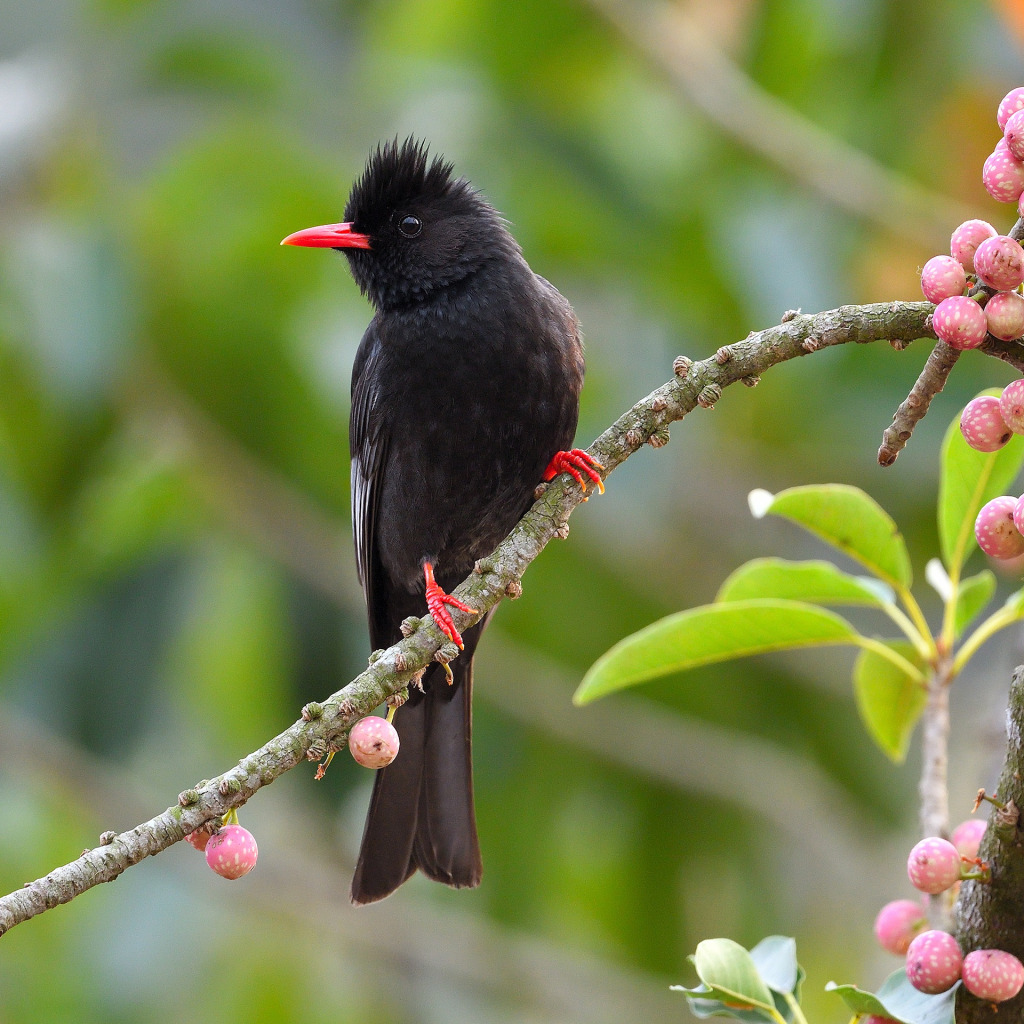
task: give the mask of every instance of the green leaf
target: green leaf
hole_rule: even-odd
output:
[[[859,652],[853,671],[854,692],[860,716],[873,740],[892,761],[900,764],[905,759],[911,736],[926,703],[926,691],[919,681],[909,676],[896,665],[869,648]],[[910,643],[900,640],[883,642],[918,668],[924,668],[920,655]]]
[[[769,988],[779,993],[794,993],[800,981],[800,968],[797,961],[795,939],[785,936],[767,936],[750,950],[750,955],[761,977]]]
[[[831,562],[818,560],[796,562],[771,557],[751,560],[738,568],[724,581],[715,599],[717,603],[759,598],[777,598],[829,605],[852,605],[881,607],[892,599],[891,592],[886,595],[884,585],[873,579],[860,579],[843,572]]]
[[[889,1016],[888,1011],[874,994],[865,991],[852,984],[839,985],[830,981],[825,986],[826,991],[834,992],[839,995],[854,1014],[866,1015],[875,1014],[882,1017]],[[910,1024],[910,1022],[901,1022],[901,1024]]]
[[[978,512],[984,503],[1005,493],[1024,463],[1024,438],[1015,434],[1005,447],[994,453],[981,453],[969,447],[960,432],[958,415],[947,429],[942,448],[938,508],[938,524],[943,560],[952,575],[955,567],[963,564],[976,545],[973,526]],[[991,390],[981,394],[999,394]]]
[[[596,698],[656,677],[724,660],[777,650],[857,642],[859,635],[847,621],[830,611],[798,602],[779,600],[751,600],[739,602],[701,606],[668,616],[623,639],[598,659],[585,676],[573,698],[578,706]]]
[[[687,989],[682,986],[669,986],[674,991],[680,991],[686,994],[691,1012],[700,1019],[715,1016],[722,1016],[734,1018],[752,1024],[763,1024],[767,1021],[777,1024],[776,1019],[768,1011],[761,1009],[740,1009],[737,1005],[730,1006],[717,999],[709,998],[707,994],[712,991],[703,985],[693,989]],[[787,1015],[776,1001],[776,1007],[787,1022],[792,1019],[791,1015]]]
[[[746,1008],[770,1011],[775,1008],[771,992],[759,973],[750,953],[739,944],[726,937],[701,941],[691,959],[699,977],[715,998],[733,1003],[747,1004]]]
[[[993,573],[986,569],[976,575],[961,581],[957,598],[954,623],[954,636],[959,637],[965,628],[990,601],[996,588],[996,579]]]
[[[852,1012],[865,1015],[873,1013],[896,1020],[902,1024],[955,1024],[954,1008],[959,981],[948,991],[937,995],[923,993],[914,988],[907,979],[905,969],[901,968],[891,974],[875,994],[866,992],[853,985],[838,985],[829,981],[825,990],[837,992]]]
[[[829,484],[794,487],[777,494],[766,512],[779,515],[799,524],[862,564],[873,573],[894,587],[909,587],[912,580],[909,555],[904,540],[891,517],[868,495],[860,489],[847,485]]]
[[[762,981],[769,987],[777,1013],[786,1021],[793,1021],[793,1008],[784,996],[791,993],[799,1001],[799,988],[805,974],[797,963],[795,939],[783,936],[768,936],[749,951],[749,957]],[[687,993],[691,1010],[697,1017],[726,1016],[749,1022],[778,1021],[764,1007],[741,1008],[731,995],[727,1001],[734,1005],[726,1005],[717,990],[702,982],[701,986],[691,989],[680,986],[671,986],[673,990]],[[730,940],[711,940],[717,942],[727,942]]]

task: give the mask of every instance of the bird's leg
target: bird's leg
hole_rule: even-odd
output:
[[[448,594],[436,583],[432,564],[428,561],[424,561],[423,566],[428,609],[438,628],[450,638],[460,649],[464,648],[463,640],[455,626],[451,616],[446,607],[447,604],[469,614],[475,614],[476,610]]]
[[[551,480],[560,473],[566,472],[573,476],[583,490],[587,491],[587,485],[580,471],[588,476],[601,493],[605,493],[602,479],[595,469],[604,469],[600,463],[585,451],[580,449],[573,449],[569,451],[558,451],[552,458],[542,478],[546,482]]]

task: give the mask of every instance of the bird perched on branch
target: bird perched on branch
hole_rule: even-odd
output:
[[[563,295],[529,268],[500,214],[440,156],[430,159],[426,145],[411,138],[378,146],[351,192],[341,223],[309,228],[286,237],[285,244],[334,248],[345,253],[354,279],[376,310],[359,346],[353,369],[350,432],[352,499],[357,568],[366,599],[372,647],[385,648],[399,641],[401,621],[428,608],[439,628],[463,649],[448,680],[442,666],[433,664],[393,719],[402,744],[396,760],[377,774],[351,891],[354,904],[372,902],[393,893],[416,869],[454,888],[478,886],[482,869],[474,812],[471,755],[472,658],[487,618],[459,634],[448,608],[474,611],[448,594],[507,535],[532,504],[536,485],[563,471],[601,487],[600,466],[586,453],[571,448],[584,372],[578,320]]]

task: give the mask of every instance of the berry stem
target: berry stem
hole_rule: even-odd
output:
[[[397,705],[393,704],[389,704],[386,719],[387,723],[392,723],[394,717],[397,709]]]

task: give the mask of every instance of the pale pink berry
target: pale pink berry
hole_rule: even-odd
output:
[[[201,828],[185,835],[185,840],[198,851],[203,852],[206,848],[211,837],[210,833]]]
[[[946,891],[960,878],[960,855],[952,843],[939,837],[930,837],[917,842],[908,857],[907,870],[910,881],[919,891],[934,894]]]
[[[930,930],[919,934],[911,943],[907,952],[906,965],[907,976],[913,986],[922,992],[936,994],[946,991],[960,978],[963,961],[963,956],[955,938],[945,931]]]
[[[1002,418],[999,397],[984,394],[970,401],[961,413],[960,424],[961,432],[966,442],[971,448],[983,452],[993,452],[999,450],[1008,443],[1013,434]]]
[[[953,258],[960,262],[967,272],[973,272],[974,266],[974,254],[978,246],[983,241],[998,234],[997,230],[989,223],[979,219],[972,219],[964,222],[955,229],[951,237],[950,250]]]
[[[974,268],[981,282],[998,291],[1016,289],[1024,280],[1024,250],[1015,239],[1004,235],[998,235],[980,242],[974,257]]]
[[[967,285],[965,270],[961,264],[951,256],[937,255],[928,260],[922,269],[921,280],[922,291],[927,299],[935,304],[946,298],[963,294]]]
[[[257,844],[251,833],[239,825],[232,824],[222,827],[218,833],[211,837],[206,847],[206,859],[209,866],[221,876],[230,879],[237,879],[249,873],[256,865],[258,854]]]
[[[962,967],[962,979],[967,990],[977,997],[987,1002],[998,1003],[1012,998],[1018,994],[1024,985],[1024,966],[1018,958],[1008,952],[997,950],[975,950],[965,956]]]
[[[978,852],[981,840],[986,830],[987,822],[982,819],[968,819],[954,829],[951,836],[951,841],[963,858],[974,859],[978,858]]]
[[[1020,217],[1024,217],[1024,192],[1018,202],[1018,213]]]
[[[1024,378],[1010,382],[1003,390],[1000,396],[1000,412],[1005,423],[1014,433],[1024,434]]]
[[[933,327],[937,336],[952,347],[958,349],[970,349],[978,347],[984,341],[987,331],[987,324],[983,310],[975,300],[964,296],[954,296],[943,300],[937,305],[933,315]]]
[[[1024,297],[1014,291],[1000,291],[991,297],[985,308],[986,321],[989,333],[1001,340],[1008,341],[1020,338],[1024,333]]]
[[[1024,160],[1024,110],[1016,110],[1008,119],[1004,128],[1004,139],[1010,153],[1018,159]]]
[[[1017,499],[1013,513],[1013,522],[1018,531],[1021,532],[1024,525],[1024,496]]]
[[[1024,553],[1024,537],[1014,524],[1013,515],[1018,498],[1003,496],[993,499],[983,506],[976,519],[975,534],[978,544],[985,553],[996,559],[1010,559]]]
[[[1006,146],[996,149],[986,160],[983,166],[983,185],[993,198],[1001,202],[1017,202],[1024,191],[1024,163],[1012,155]]]
[[[928,925],[922,903],[904,899],[889,902],[879,911],[874,924],[874,934],[882,948],[896,955],[904,955],[914,937]]]
[[[352,728],[348,736],[349,749],[354,759],[362,766],[373,769],[379,769],[391,763],[399,752],[399,736],[394,726],[382,717],[371,715],[357,722]]]
[[[1000,102],[997,111],[997,122],[1000,130],[1004,131],[1011,115],[1017,111],[1024,108],[1024,87],[1013,88]]]

